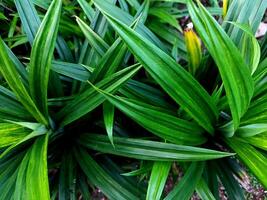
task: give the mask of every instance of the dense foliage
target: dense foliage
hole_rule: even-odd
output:
[[[186,0],[91,0],[3,0],[0,4],[0,166],[0,200],[19,199],[23,200],[74,199],[91,199],[95,190],[100,189],[108,199],[120,200],[149,199],[179,200],[188,199],[196,192],[201,199],[207,200],[220,199],[220,189],[223,185],[227,199],[240,200],[247,198],[240,183],[245,177],[246,169],[257,178],[264,188],[267,187],[267,36],[255,38],[255,34],[263,18],[267,5],[267,0],[241,0],[223,1],[223,6],[216,0],[205,1],[205,7],[200,1]],[[176,185],[169,191],[164,190],[167,180],[171,177]]]

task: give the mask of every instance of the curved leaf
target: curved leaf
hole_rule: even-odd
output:
[[[128,157],[145,160],[164,161],[197,161],[213,159],[220,158],[233,155],[232,154],[208,149],[187,146],[171,144],[167,143],[150,141],[148,140],[135,139],[114,137],[113,136],[115,148],[111,145],[107,136],[103,136],[95,134],[84,134],[78,139],[78,143],[88,148],[105,153]]]
[[[86,151],[85,149],[81,148],[77,149],[75,149],[74,154],[81,168],[86,175],[90,182],[100,188],[107,197],[112,200],[125,199],[137,200],[138,198],[123,187],[105,172],[91,157]]]
[[[23,105],[32,115],[37,121],[46,125],[48,124],[47,120],[44,117],[40,112],[34,103],[25,87],[17,70],[13,61],[9,58],[9,54],[3,41],[0,36],[0,70],[10,87],[18,99]]]
[[[164,200],[171,200],[173,199],[186,200],[190,199],[198,183],[201,178],[204,169],[205,163],[203,162],[193,162],[186,171],[185,175],[184,176],[181,180],[173,189],[167,196]]]
[[[127,115],[133,119],[142,126],[148,130],[156,135],[174,143],[178,144],[197,145],[204,143],[206,140],[202,134],[204,130],[196,124],[179,118],[175,116],[169,114],[166,110],[141,102],[137,100],[133,100],[116,96],[109,95],[102,92],[106,99]]]
[[[198,9],[191,0],[189,0],[187,5],[190,15],[199,35],[202,40],[219,68],[220,74],[222,78],[231,112],[234,123],[234,127],[236,130],[240,123],[240,119],[247,110],[251,99],[253,94],[254,86],[253,80],[250,74],[250,71],[244,60],[241,55],[238,49],[233,42],[216,21],[200,3]]]
[[[240,158],[254,174],[259,180],[263,185],[265,187],[267,187],[267,178],[266,180],[267,174],[267,170],[266,172],[267,166],[267,158],[257,150],[249,144],[245,143],[240,139],[236,139],[233,138],[225,140],[228,145],[235,151]]]
[[[202,86],[186,71],[169,56],[144,37],[143,37],[138,33],[134,31],[123,23],[109,14],[99,7],[100,10],[104,13],[111,24],[127,45],[130,50],[149,73],[174,100],[179,104],[205,129],[210,133],[213,133],[213,123],[217,120],[218,112],[212,99]],[[94,2],[98,2],[98,0],[94,0]]]
[[[36,139],[36,140],[32,146],[27,152],[22,162],[19,167],[18,176],[16,182],[16,188],[14,192],[14,199],[35,199],[50,200],[49,185],[48,180],[47,157],[48,132],[47,134]]]
[[[149,182],[146,199],[149,200],[160,200],[167,178],[168,177],[172,162],[155,162],[153,166]]]
[[[86,114],[97,107],[98,106],[105,101],[105,98],[94,89],[95,88],[90,87],[85,90],[85,91],[78,95],[70,102],[64,107],[61,110],[57,115],[56,117],[61,121],[61,126],[67,125],[68,124],[72,122]],[[137,64],[124,69],[116,73],[111,76],[104,79],[96,85],[98,87],[108,92],[114,92],[119,89],[119,87],[135,74],[140,68],[140,64]]]
[[[30,62],[29,81],[31,94],[35,103],[47,119],[48,118],[47,95],[49,76],[52,59],[58,30],[61,7],[61,0],[54,0],[50,6],[43,20],[35,38],[32,49]]]

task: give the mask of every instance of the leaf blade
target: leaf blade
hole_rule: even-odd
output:
[[[31,94],[36,104],[43,114],[48,118],[47,93],[50,69],[53,56],[53,52],[56,42],[57,33],[58,31],[60,14],[62,1],[58,0],[58,1],[54,0],[50,6],[47,12],[43,21],[42,22],[34,40],[32,49],[30,62],[29,81]]]

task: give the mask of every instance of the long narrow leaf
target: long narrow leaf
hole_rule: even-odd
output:
[[[106,196],[113,200],[124,199],[129,199],[134,200],[139,198],[137,197],[124,188],[104,171],[91,157],[89,154],[87,154],[85,149],[81,148],[74,150],[74,152],[75,156],[80,166],[84,172],[87,176],[90,182],[100,188]]]
[[[50,69],[53,56],[53,53],[56,40],[59,23],[60,14],[61,8],[61,0],[54,0],[50,6],[44,18],[35,38],[31,54],[30,67],[29,78],[30,88],[31,94],[36,104],[43,114],[48,118],[47,95],[47,91],[49,78]]]
[[[251,99],[253,94],[254,87],[252,78],[249,69],[236,46],[235,46],[233,42],[216,21],[200,3],[198,9],[191,0],[189,0],[187,5],[191,17],[197,30],[197,31],[211,55],[215,61],[219,69],[223,82],[226,92],[227,97],[231,111],[235,130],[238,126],[241,118],[248,108]]]
[[[213,133],[213,124],[217,118],[218,112],[213,101],[209,95],[201,85],[187,72],[169,56],[148,40],[127,26],[123,23],[106,12],[99,7],[99,8],[106,16],[113,27],[118,33],[138,60],[151,75],[172,98],[179,104],[205,129],[210,133]],[[98,0],[94,0],[94,2],[98,2]]]
[[[139,159],[147,160],[164,161],[197,161],[213,159],[219,158],[232,155],[233,154],[222,152],[207,149],[187,146],[170,144],[166,143],[137,139],[131,139],[125,138],[113,137],[114,143],[115,148],[111,145],[107,136],[103,136],[94,134],[84,134],[79,138],[78,142],[82,145],[88,148],[106,153]]]
[[[15,199],[35,199],[50,200],[49,188],[48,179],[47,158],[47,154],[48,134],[40,137],[36,140],[31,148],[27,152],[19,168],[18,176],[17,180],[16,189],[14,193]]]
[[[14,64],[10,58],[9,59],[9,54],[2,39],[0,38],[0,70],[10,87],[19,100],[23,105],[34,117],[37,121],[44,124],[48,124],[47,120],[44,117],[40,112],[34,103],[27,91],[20,78],[20,76]]]
[[[240,158],[254,174],[265,187],[267,187],[267,181],[266,176],[267,176],[266,172],[267,164],[267,158],[252,146],[244,142],[243,143],[241,139],[227,139],[226,142],[237,154]]]
[[[153,166],[149,182],[147,194],[146,199],[149,200],[160,200],[167,178],[168,177],[172,162],[155,162]]]
[[[93,88],[91,87],[87,89],[84,92],[79,95],[72,101],[68,104],[57,114],[57,118],[62,121],[61,122],[61,126],[66,125],[72,122],[91,111],[105,101],[105,100],[106,99]],[[97,84],[95,85],[98,87],[108,92],[114,92],[119,89],[119,87],[135,74],[140,68],[140,66],[138,65],[133,65],[133,66],[126,68],[103,80]]]
[[[154,106],[151,106],[142,102],[135,100],[128,99],[110,95],[102,92],[102,93],[110,102],[127,115],[134,119],[136,121],[142,126],[156,135],[174,143],[179,144],[196,145],[201,144],[205,142],[205,138],[201,134],[203,131],[201,127],[194,123],[183,120],[171,115],[163,109],[158,108]]]
[[[181,180],[167,196],[164,200],[171,200],[173,199],[186,200],[190,199],[198,183],[201,178],[205,164],[204,162],[193,162],[186,171],[186,172],[184,176]]]

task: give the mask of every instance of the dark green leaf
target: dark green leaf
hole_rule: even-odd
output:
[[[62,0],[54,0],[50,6],[41,24],[33,43],[33,46],[31,54],[30,65],[29,78],[30,88],[31,94],[36,104],[41,111],[45,116],[48,120],[47,92],[50,69],[53,56],[54,48],[56,41],[57,34],[59,23]]]

